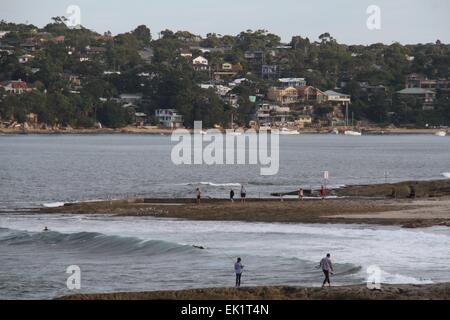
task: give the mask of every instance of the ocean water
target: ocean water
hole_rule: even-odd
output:
[[[334,284],[355,284],[365,282],[368,276],[367,268],[374,265],[380,268],[382,283],[411,283],[420,284],[450,281],[450,258],[447,251],[450,246],[450,229],[438,227],[426,229],[408,230],[395,227],[380,227],[357,225],[311,225],[165,220],[153,218],[117,218],[100,216],[26,215],[15,214],[0,216],[0,299],[49,299],[66,294],[77,293],[182,289],[212,287],[230,287],[234,286],[233,265],[235,257],[242,257],[246,269],[243,276],[243,286],[266,285],[320,286],[324,276],[316,267],[323,256],[331,250],[336,274],[332,279]],[[66,268],[75,264],[81,268],[81,289],[77,291],[68,291]],[[50,232],[42,232],[43,226],[49,226]],[[203,246],[204,250],[197,249],[192,246]]]
[[[323,171],[329,171],[331,186],[401,181],[412,179],[439,179],[450,172],[450,137],[437,137],[430,135],[396,136],[371,136],[355,137],[327,135],[280,136],[280,170],[276,176],[260,176],[260,166],[240,165],[224,165],[208,166],[204,165],[176,166],[171,161],[172,144],[169,136],[129,135],[87,135],[19,136],[0,136],[0,208],[32,207],[50,203],[142,196],[147,197],[195,197],[195,189],[200,185],[206,197],[227,198],[231,188],[238,190],[240,184],[245,184],[249,197],[268,197],[273,192],[297,190],[301,186],[305,188],[318,187],[323,183]]]
[[[315,266],[328,251],[332,253],[336,269],[335,284],[363,283],[367,278],[367,267],[374,265],[380,268],[383,283],[429,283],[450,281],[450,229],[437,227],[425,229],[406,230],[396,227],[353,225],[313,225],[227,222],[205,222],[135,217],[47,215],[32,215],[24,208],[61,205],[66,202],[139,196],[168,198],[175,197],[194,197],[196,189],[200,184],[206,197],[227,197],[231,188],[237,189],[244,183],[250,197],[267,197],[273,192],[320,186],[324,170],[330,171],[330,184],[335,185],[375,183],[387,181],[397,181],[413,179],[445,179],[443,173],[450,172],[450,139],[431,136],[364,136],[359,138],[327,135],[280,136],[280,172],[274,176],[259,176],[259,166],[175,166],[170,160],[171,148],[170,137],[136,135],[56,136],[0,136],[0,299],[49,299],[69,293],[157,290],[234,286],[233,263],[237,256],[242,257],[246,268],[243,278],[243,285],[287,285],[320,286],[323,274]],[[81,268],[81,291],[72,292],[66,288],[66,268],[74,264]],[[50,232],[41,232],[48,225]],[[201,245],[205,250],[194,248]]]

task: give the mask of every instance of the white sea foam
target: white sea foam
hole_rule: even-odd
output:
[[[446,178],[450,178],[450,172],[446,172],[444,173],[441,174]]]
[[[43,206],[47,208],[55,208],[62,207],[66,204],[63,202],[55,202],[51,203],[44,203]]]
[[[438,227],[426,229],[402,229],[398,227],[390,227],[359,225],[318,225],[221,222],[191,221],[148,218],[121,218],[78,216],[42,215],[38,216],[21,216],[14,215],[0,217],[2,227],[18,230],[40,231],[44,225],[52,230],[64,233],[97,232],[107,235],[138,238],[142,240],[157,240],[175,243],[198,244],[207,248],[215,261],[221,265],[224,256],[240,256],[253,259],[254,265],[262,265],[277,256],[285,262],[297,258],[315,265],[329,251],[336,264],[348,264],[362,267],[361,271],[355,279],[366,279],[366,267],[374,265],[383,270],[382,283],[415,283],[450,282],[450,258],[447,251],[450,246],[450,228]],[[297,268],[296,263],[286,267],[286,273]],[[260,276],[269,280],[271,276],[262,270]],[[232,241],[237,238],[244,241]]]
[[[197,183],[193,182],[194,183],[187,183],[181,184],[179,185],[190,186],[194,186],[199,185],[217,187],[239,187],[242,185],[239,183],[223,183],[205,182],[201,182]]]

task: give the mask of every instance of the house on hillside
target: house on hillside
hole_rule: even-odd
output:
[[[419,88],[431,90],[439,90],[447,92],[450,91],[450,79],[429,79],[425,76],[420,74],[414,73],[410,74],[407,78],[406,84],[405,88]]]
[[[89,46],[86,47],[86,52],[91,55],[95,55],[104,54],[107,52],[107,48],[103,47]]]
[[[75,74],[69,73],[63,73],[62,76],[63,79],[69,83],[69,85],[70,89],[75,90],[80,90],[82,87],[81,80],[80,76]]]
[[[209,68],[209,63],[207,59],[201,56],[199,56],[194,59],[193,58],[192,65],[194,70],[197,71],[209,71],[210,67]]]
[[[272,127],[274,126],[279,127],[288,125],[294,123],[294,119],[292,115],[289,107],[276,105],[277,104],[263,103],[258,105],[258,107],[255,116],[258,125],[262,127]]]
[[[193,57],[193,55],[191,51],[186,49],[181,49],[180,52],[180,56],[181,56],[188,59],[192,59]]]
[[[330,102],[333,104],[339,104],[344,105],[342,104],[347,104],[351,103],[351,96],[346,94],[343,94],[332,90],[328,90],[324,92],[324,93],[326,97],[326,101]]]
[[[298,94],[297,89],[293,87],[281,88],[275,87],[271,87],[268,91],[268,92],[267,96],[270,101],[275,102],[282,105],[297,103],[298,101]]]
[[[159,109],[155,111],[155,113],[156,121],[160,127],[165,128],[173,129],[182,128],[184,120],[182,115],[178,113],[178,111],[174,109]]]
[[[143,97],[143,94],[141,93],[122,93],[124,94],[120,94],[120,101],[124,103],[127,103],[136,104],[142,101]]]
[[[57,36],[52,39],[52,41],[57,43],[61,43],[65,42],[65,36],[63,35],[59,35],[61,36]]]
[[[377,94],[385,94],[387,93],[387,89],[384,85],[378,84],[380,85],[371,85],[367,82],[358,82],[359,86],[361,87],[362,91],[366,92],[369,97],[374,95]]]
[[[237,78],[239,79],[234,79],[233,81],[228,84],[228,86],[233,88],[240,85],[245,82],[246,82],[250,81],[246,78]]]
[[[286,88],[289,87],[296,87],[294,88],[301,87],[305,87],[306,85],[307,84],[305,79],[303,78],[281,78],[277,80],[280,85],[280,87]]]
[[[298,99],[303,102],[310,103],[315,103],[319,104],[324,103],[327,99],[327,97],[324,92],[323,92],[317,88],[310,86],[305,86],[301,87],[297,88],[298,95]]]
[[[250,60],[263,60],[264,54],[264,52],[262,51],[246,51],[244,54],[245,59]]]
[[[214,71],[213,76],[214,80],[220,80],[225,77],[226,78],[234,77],[237,76],[240,71],[242,71],[242,66],[239,64],[223,63]]]
[[[280,73],[280,69],[278,65],[271,65],[263,64],[261,68],[261,75],[263,79],[271,79],[278,78]]]
[[[297,126],[302,129],[306,127],[311,127],[312,123],[312,116],[310,115],[299,115],[295,121],[296,126]]]
[[[225,103],[234,108],[238,108],[239,106],[239,95],[229,92],[226,95],[221,97],[221,100]]]
[[[401,100],[412,99],[417,103],[421,104],[424,111],[434,110],[434,101],[436,97],[436,92],[432,90],[421,88],[406,88],[397,92],[397,94]]]
[[[0,83],[0,88],[4,89],[6,93],[11,94],[19,95],[25,92],[28,92],[32,90],[32,89],[28,87],[27,83],[20,79],[18,80],[13,80],[5,81]]]
[[[229,87],[223,85],[207,84],[200,84],[199,86],[203,89],[207,90],[210,89],[214,89],[214,90],[219,97],[223,97],[227,95],[232,89]]]

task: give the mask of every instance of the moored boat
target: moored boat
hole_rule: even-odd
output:
[[[362,133],[360,132],[349,130],[348,130],[343,133],[347,136],[362,136]]]

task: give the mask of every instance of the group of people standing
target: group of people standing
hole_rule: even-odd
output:
[[[325,187],[322,185],[319,192],[320,192],[320,197],[323,199],[325,199],[327,195],[327,191]],[[304,189],[302,188],[300,188],[298,192],[299,200],[304,200]]]
[[[242,184],[240,192],[241,202],[245,203],[247,194],[245,187]],[[196,195],[197,203],[200,203],[202,198],[202,192],[200,188],[197,188],[196,191]],[[232,189],[231,188],[230,194],[230,198],[231,202],[234,202],[235,195],[235,191]]]
[[[325,278],[322,285],[322,288],[324,288],[328,282],[328,286],[331,287],[330,275],[334,274],[333,266],[331,260],[331,254],[327,254],[320,262],[318,268],[321,268],[323,273],[324,273]],[[236,276],[236,282],[235,286],[236,288],[240,288],[241,284],[242,275],[244,271],[244,266],[242,263],[242,259],[237,257],[237,261],[234,265],[234,269]]]
[[[241,202],[245,203],[246,201],[246,197],[247,193],[245,188],[242,184],[240,193],[241,201]],[[231,189],[230,194],[230,198],[231,202],[234,202],[235,192],[233,189]]]
[[[242,184],[240,192],[241,202],[244,203],[246,202],[247,194],[245,187]],[[322,184],[320,191],[320,198],[325,199],[327,195],[327,191],[325,187]],[[200,188],[196,188],[196,195],[197,203],[200,203],[202,198],[202,192]],[[300,200],[304,200],[304,196],[305,196],[303,187],[302,189],[301,187],[298,192],[299,201]],[[233,202],[235,201],[235,193],[234,189],[230,189],[230,201]],[[283,201],[283,198],[281,194],[280,196]]]

